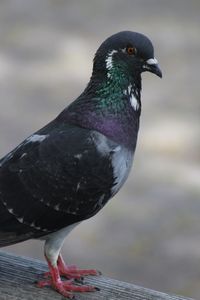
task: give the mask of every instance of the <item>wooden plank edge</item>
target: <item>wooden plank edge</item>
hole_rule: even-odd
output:
[[[42,278],[41,274],[47,270],[47,266],[44,262],[34,259],[23,257],[0,251],[0,300],[36,300],[34,299],[43,300],[64,300],[65,298],[54,291],[50,288],[37,288],[34,282]],[[123,282],[103,276],[89,276],[85,278],[84,282],[98,287],[101,291],[92,293],[75,293],[75,299],[78,300],[142,300],[194,300],[194,299],[181,296],[163,293],[142,287],[129,283]]]

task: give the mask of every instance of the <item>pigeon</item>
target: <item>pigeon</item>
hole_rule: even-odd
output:
[[[84,276],[101,274],[96,270],[88,270],[80,269],[74,265],[66,265],[62,257],[60,251],[66,237],[72,229],[83,221],[97,214],[114,195],[120,190],[127,178],[131,169],[137,140],[141,110],[141,74],[146,71],[162,77],[158,62],[154,56],[154,48],[149,38],[140,33],[129,31],[122,31],[111,36],[102,43],[95,54],[91,78],[85,89],[77,99],[72,102],[51,122],[27,138],[12,151],[0,160],[0,248],[30,239],[41,239],[45,241],[44,248],[44,255],[48,264],[49,270],[37,284],[39,287],[50,286],[66,298],[74,298],[74,292],[87,292],[99,290],[96,287],[84,284],[82,280]]]

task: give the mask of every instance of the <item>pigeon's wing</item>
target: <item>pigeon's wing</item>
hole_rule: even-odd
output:
[[[0,200],[0,247],[2,247],[17,243],[28,239],[37,237],[41,236],[41,232],[38,231],[34,229],[34,228],[27,225],[19,222],[13,214],[13,210],[11,209],[8,210],[2,202]]]
[[[116,146],[113,142],[108,142],[106,138],[94,131],[67,124],[51,124],[29,137],[4,158],[0,162],[0,215],[4,216],[0,221],[0,240],[1,238],[1,232],[13,230],[12,225],[8,226],[11,219],[15,221],[21,229],[21,233],[26,234],[31,232],[31,236],[43,235],[92,216],[106,203],[111,196],[111,191],[115,183],[115,179],[113,175],[112,158],[112,153]],[[25,227],[20,227],[19,223]]]

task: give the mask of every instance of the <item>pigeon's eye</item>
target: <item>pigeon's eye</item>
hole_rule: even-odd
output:
[[[131,46],[127,46],[126,51],[129,55],[136,55],[137,51],[137,49],[135,47]]]

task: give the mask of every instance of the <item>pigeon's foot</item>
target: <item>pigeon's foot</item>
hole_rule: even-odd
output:
[[[66,297],[73,300],[74,296],[72,292],[91,292],[99,290],[96,287],[88,285],[75,285],[73,281],[74,280],[70,280],[64,281],[58,280],[56,281],[52,279],[49,280],[39,281],[37,284],[37,286],[41,288],[46,286],[50,286],[54,289],[59,293],[65,297]]]
[[[60,276],[62,276],[68,279],[83,279],[84,276],[90,276],[88,275],[97,276],[101,275],[101,272],[94,269],[86,269],[88,270],[82,269],[78,269],[76,265],[66,265],[61,255],[60,254],[57,261],[57,265],[59,272]],[[43,275],[46,277],[51,276],[51,272],[47,272]]]
[[[91,276],[96,276],[101,275],[101,272],[98,271],[94,269],[86,269],[88,270],[82,269],[78,269],[76,265],[73,265],[67,266],[63,260],[61,255],[59,255],[58,260],[57,262],[59,271],[61,276],[63,276],[67,278],[73,278],[80,279],[84,276],[93,275]]]
[[[100,274],[97,271],[93,270],[79,270],[74,266],[66,266],[63,261],[61,256],[60,255],[57,264],[57,266],[52,266],[51,262],[47,259],[47,260],[49,267],[50,272],[44,274],[50,278],[37,282],[37,286],[41,288],[46,286],[50,286],[62,295],[68,298],[73,300],[74,296],[72,292],[91,292],[98,291],[99,289],[93,286],[89,285],[77,285],[75,281],[73,279],[77,280],[78,284],[79,283],[81,282],[76,279],[82,279],[83,274],[84,275],[96,275]],[[71,279],[64,281],[61,280],[61,275]]]

